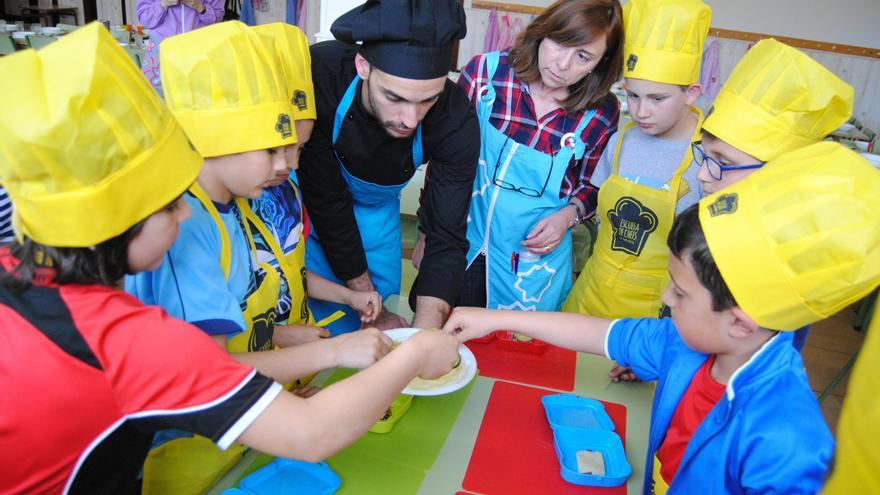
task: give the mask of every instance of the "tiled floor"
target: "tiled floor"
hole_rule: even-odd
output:
[[[846,308],[839,313],[814,325],[802,353],[803,358],[812,389],[818,397],[826,390],[840,371],[857,351],[864,337],[864,332],[854,330],[856,313],[854,308]],[[821,403],[822,412],[830,428],[834,433],[846,392],[849,375],[847,372],[836,386],[826,394]],[[415,223],[413,219],[405,219],[402,223],[403,245],[404,249],[402,290],[407,294],[417,272],[413,267],[409,257],[416,238]],[[577,252],[586,251],[586,228],[575,239]]]

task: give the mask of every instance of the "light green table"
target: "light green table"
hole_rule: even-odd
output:
[[[651,404],[654,386],[648,383],[609,383],[607,377],[612,362],[603,357],[578,353],[574,394],[622,404],[627,407],[626,444],[627,459],[634,470],[627,483],[627,494],[641,494],[644,473]],[[365,487],[361,490],[347,491],[347,493],[384,493],[388,495],[450,495],[460,490],[495,379],[480,376],[476,378],[471,390],[434,464],[426,473],[418,489],[407,493],[392,493],[387,490],[377,491],[380,487]],[[256,453],[250,453],[209,493],[215,494],[234,484],[260,455]],[[405,299],[398,296],[392,296],[385,303],[390,310],[408,318],[412,315]],[[322,384],[333,372],[324,372],[315,380]],[[364,477],[366,483],[370,483],[371,478]]]

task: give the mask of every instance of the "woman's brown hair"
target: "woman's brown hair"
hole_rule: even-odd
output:
[[[619,80],[622,75],[624,37],[621,6],[618,0],[558,0],[535,18],[517,38],[509,53],[510,63],[518,79],[532,84],[541,78],[538,62],[538,48],[544,37],[566,46],[576,46],[585,44],[606,35],[606,51],[599,63],[590,73],[569,88],[569,96],[561,103],[566,112],[594,108],[608,94],[613,83]]]

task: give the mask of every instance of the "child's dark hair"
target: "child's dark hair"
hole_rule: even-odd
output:
[[[53,282],[59,284],[81,284],[86,285],[97,284],[114,287],[127,274],[131,273],[128,263],[128,247],[130,242],[144,226],[142,221],[121,234],[93,247],[57,247],[42,245],[26,237],[22,243],[16,243],[11,246],[11,253],[18,261],[18,265],[10,272],[0,270],[0,285],[14,291],[22,291],[27,289],[47,271],[51,270]]]
[[[699,205],[695,204],[689,207],[676,217],[671,229],[667,243],[672,255],[684,261],[684,256],[688,256],[698,279],[711,295],[712,309],[718,312],[738,305],[721,275],[707,244],[699,219]]]

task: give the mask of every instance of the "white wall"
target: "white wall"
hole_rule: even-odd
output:
[[[880,1],[875,0],[704,0],[713,10],[712,27],[761,33],[846,44],[880,49]],[[512,3],[520,5],[549,6],[554,0],[492,0],[501,3]],[[471,7],[471,0],[465,0],[465,7]]]
[[[713,8],[712,27],[861,46],[880,49],[880,0],[839,0],[835,3],[828,0],[703,0]],[[880,59],[855,56],[812,50],[802,50],[854,87],[856,95],[853,115],[869,128],[880,132]],[[460,44],[458,66],[462,66],[473,56],[482,52],[489,10],[470,8],[472,0],[466,0],[468,35]],[[726,80],[733,68],[748,48],[751,43],[720,38],[721,80]],[[497,2],[523,5],[548,6],[553,0],[493,0]],[[508,14],[513,18],[520,18],[526,23],[531,16],[524,14]],[[711,105],[711,101],[704,101],[703,106]]]

